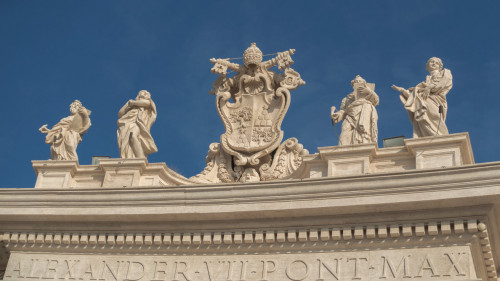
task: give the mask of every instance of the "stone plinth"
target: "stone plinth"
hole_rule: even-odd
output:
[[[301,175],[302,178],[317,178],[331,176],[348,176],[378,173],[405,171],[417,169],[429,169],[442,168],[474,164],[474,160],[468,133],[460,133],[456,134],[412,139],[404,139],[405,146],[386,148],[378,148],[377,144],[366,144],[341,146],[323,147],[318,148],[318,153],[306,156],[304,156],[304,169]]]
[[[57,161],[53,160],[49,160],[45,161],[32,161],[34,169],[37,175],[37,180],[34,188],[42,188],[46,187],[57,188],[66,188],[71,187],[75,185],[74,180],[75,173],[79,166],[77,160],[61,160]]]
[[[368,144],[322,147],[318,148],[319,153],[304,156],[302,165],[297,172],[295,179],[350,176],[379,173],[398,172],[419,169],[433,169],[475,164],[471,148],[469,137],[467,133],[405,140],[405,146],[388,148],[378,148],[377,144]],[[110,187],[123,188],[137,186],[192,185],[200,183],[186,178],[168,168],[165,163],[150,163],[145,159],[134,158],[130,159],[102,159],[98,165],[80,165],[75,161],[32,161],[34,169],[38,176],[35,188],[81,188]]]
[[[406,149],[415,157],[415,165],[416,169],[430,169],[437,168],[458,166],[470,164],[474,164],[474,159],[468,134],[464,133],[460,134],[457,134],[441,136],[409,139],[404,140]]]
[[[149,163],[145,158],[133,158],[131,159],[101,159],[98,165],[79,165],[77,161],[56,161],[52,160],[38,161],[32,161],[34,169],[38,176],[35,188],[80,188],[113,187],[152,186],[181,185],[190,183],[186,178],[168,168],[165,163]]]

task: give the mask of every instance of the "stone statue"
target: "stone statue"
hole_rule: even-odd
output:
[[[210,59],[214,66],[211,71],[219,75],[210,93],[216,95],[216,107],[226,130],[221,136],[220,143],[211,144],[207,159],[207,166],[203,172],[190,179],[197,182],[213,182],[260,181],[286,178],[291,176],[298,168],[302,162],[302,156],[308,153],[296,139],[292,138],[282,143],[284,133],[281,129],[281,125],[291,100],[290,91],[305,84],[298,73],[289,67],[293,62],[291,55],[295,54],[293,49],[275,54],[274,58],[263,62],[263,53],[253,42],[250,47],[246,49],[243,55],[243,64],[234,63],[227,59]],[[227,77],[227,68],[235,73],[233,77]],[[275,65],[282,73],[271,70]]]
[[[452,75],[449,69],[443,69],[443,64],[440,58],[433,57],[428,60],[426,65],[426,69],[429,73],[425,81],[412,88],[406,89],[393,85],[392,88],[400,92],[400,98],[405,108],[408,112],[411,121],[413,125],[413,138],[440,135],[445,135],[449,133],[445,123],[447,111],[447,105],[446,96],[452,87]]]
[[[39,128],[40,132],[47,134],[45,142],[51,145],[51,160],[79,160],[76,151],[77,145],[81,142],[83,134],[85,134],[91,125],[89,116],[91,111],[82,106],[81,102],[79,100],[75,100],[70,106],[70,111],[71,115],[62,119],[49,130],[46,124]]]
[[[118,125],[117,136],[120,153],[120,158],[147,158],[147,155],[158,151],[150,132],[150,128],[156,119],[157,113],[155,104],[152,100],[149,92],[145,90],[141,90],[138,94],[135,100],[129,100],[120,110],[118,114],[119,119],[117,123]]]
[[[374,90],[375,84],[366,82],[361,76],[357,75],[351,82],[351,86],[353,87],[353,91],[342,100],[340,110],[334,113],[336,107],[332,107],[331,116],[333,124],[343,121],[341,129],[341,133],[339,139],[339,145],[347,145],[369,143],[377,143],[378,131],[377,125],[378,117],[375,107],[379,104],[379,98]]]

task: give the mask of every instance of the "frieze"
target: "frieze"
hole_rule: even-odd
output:
[[[67,249],[62,252],[75,251],[80,256],[97,250],[99,254],[113,253],[119,255],[138,254],[142,255],[154,253],[147,249],[155,249],[155,253],[167,254],[172,253],[179,256],[188,256],[187,260],[191,262],[193,258],[200,264],[206,260],[197,260],[196,256],[211,256],[219,254],[221,249],[227,255],[257,256],[280,253],[275,260],[292,262],[299,259],[294,259],[290,255],[299,251],[309,253],[317,251],[324,252],[332,251],[347,253],[357,244],[355,258],[359,253],[371,248],[368,241],[374,239],[404,243],[389,251],[408,251],[409,255],[421,246],[441,248],[440,257],[446,256],[446,245],[465,245],[478,240],[480,255],[474,258],[484,266],[483,272],[488,276],[488,280],[496,280],[496,274],[486,225],[478,219],[450,220],[395,224],[386,224],[330,227],[308,229],[233,231],[170,233],[119,233],[115,234],[105,233],[49,233],[21,232],[4,233],[1,238],[5,246],[12,253],[9,262],[11,268],[14,256],[28,248],[35,252],[57,252],[61,249]],[[468,251],[455,252],[448,259],[455,259]],[[380,248],[376,251],[378,258],[387,257]],[[314,259],[303,261],[306,267],[312,266]],[[394,269],[392,264],[397,262],[388,259],[387,265]],[[170,259],[170,263],[187,262],[177,259]],[[23,262],[32,260],[31,256],[24,256]],[[217,251],[209,251],[210,247],[217,247]],[[280,268],[284,269],[286,274],[286,265],[281,264]],[[218,262],[223,259],[219,257],[212,261]],[[315,248],[316,243],[324,243]],[[281,254],[292,258],[283,258]],[[421,257],[421,262],[425,261],[425,257]],[[45,257],[35,259],[42,261]],[[242,258],[235,260],[246,261]],[[111,260],[116,264],[118,260]],[[162,249],[166,251],[156,252]],[[428,264],[433,263],[431,259]]]
[[[422,278],[426,280],[470,280],[476,277],[469,246],[453,246],[433,248],[365,251],[356,252],[306,253],[286,253],[263,255],[171,256],[130,256],[80,255],[28,254],[14,253],[11,257],[3,280],[60,280],[136,281],[221,280],[258,280],[262,281],[285,280],[297,281],[302,280],[400,280],[404,278]]]

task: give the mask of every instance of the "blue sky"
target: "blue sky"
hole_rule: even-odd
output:
[[[296,48],[294,69],[299,72],[307,84],[292,92],[291,105],[282,125],[286,137],[296,137],[312,154],[319,147],[336,145],[338,141],[329,118],[331,105],[339,106],[343,97],[350,92],[350,81],[358,74],[375,85],[381,102],[378,107],[379,147],[383,139],[401,135],[412,137],[412,126],[396,92],[389,87],[393,84],[409,88],[426,79],[425,61],[432,56],[440,57],[454,76],[454,85],[448,96],[448,112],[447,123],[450,133],[469,132],[476,163],[500,160],[499,90],[500,74],[499,1],[207,1],[0,1],[0,90],[2,101],[0,146],[0,187],[33,187],[37,179],[30,161],[50,159],[50,150],[38,128],[45,123],[50,127],[69,114],[69,104],[77,98],[91,111],[92,126],[77,149],[81,165],[90,164],[92,155],[119,156],[116,138],[117,112],[126,101],[134,98],[139,90],[148,89],[157,106],[158,118],[151,131],[160,152],[149,155],[149,162],[164,162],[170,167],[188,177],[197,174],[205,167],[204,159],[210,143],[217,142],[224,129],[215,108],[215,98],[208,93],[217,76],[210,72],[210,58],[240,57],[251,42],[256,42],[264,54]]]

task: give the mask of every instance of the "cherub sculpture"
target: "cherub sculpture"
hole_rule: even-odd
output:
[[[141,90],[138,94],[135,100],[129,100],[119,111],[118,115],[119,119],[117,122],[118,126],[117,135],[118,144],[121,158],[146,158],[147,155],[158,151],[154,141],[150,133],[151,126],[155,122],[157,115],[156,107],[149,92],[145,90]]]
[[[331,113],[331,117],[334,124],[343,121],[341,133],[339,139],[339,145],[347,145],[369,143],[376,143],[378,134],[377,124],[378,118],[377,112],[375,108],[379,103],[379,98],[374,89],[375,85],[371,83],[367,83],[361,76],[357,75],[354,80],[350,81],[354,91],[347,95],[342,101],[339,112],[334,112],[336,107],[332,107]]]
[[[70,106],[70,111],[71,115],[62,119],[50,129],[47,128],[47,124],[44,125],[38,130],[43,133],[47,134],[45,143],[51,144],[51,160],[79,160],[76,152],[77,146],[81,141],[83,134],[85,134],[91,125],[89,116],[91,111],[82,106],[81,102],[79,100],[75,100]]]
[[[400,92],[400,98],[404,106],[408,113],[413,126],[413,138],[440,135],[445,135],[449,133],[445,123],[447,112],[447,105],[446,96],[452,87],[452,75],[449,69],[443,68],[443,64],[440,58],[433,57],[428,60],[426,65],[426,69],[429,73],[425,81],[418,84],[417,86],[407,89],[393,85],[392,88]]]

